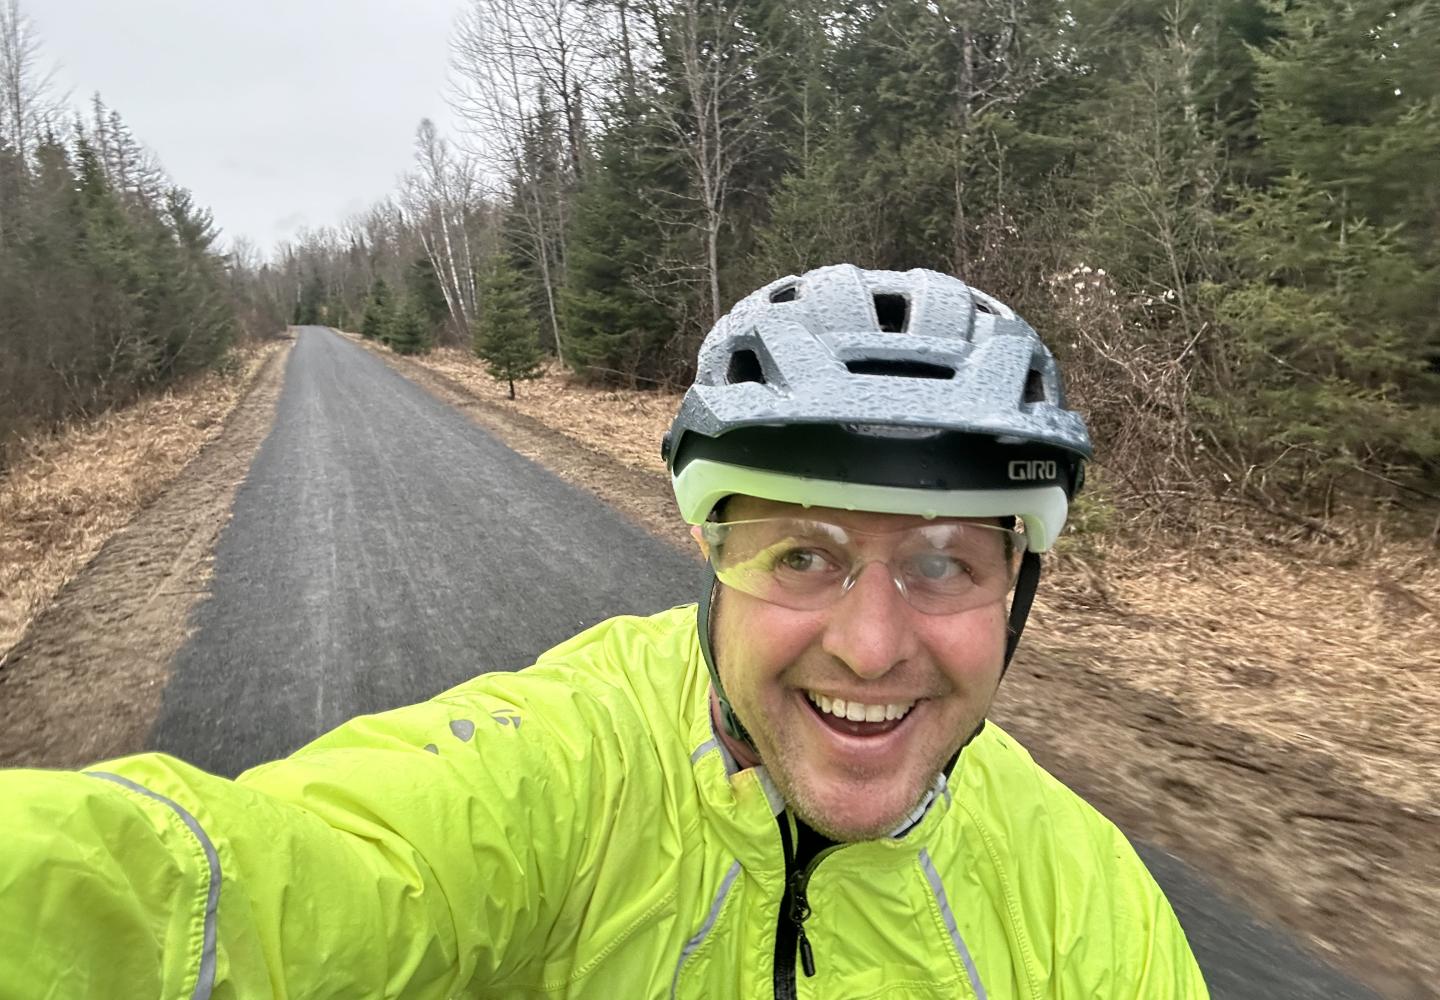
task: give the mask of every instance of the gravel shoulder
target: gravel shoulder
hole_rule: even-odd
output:
[[[63,587],[0,662],[0,766],[75,767],[142,750],[157,713],[170,662],[187,637],[190,611],[206,592],[214,543],[228,518],[232,499],[272,423],[288,357],[288,346],[268,355],[247,394],[231,410],[218,437],[203,449],[148,506],[108,539],[82,571]]]

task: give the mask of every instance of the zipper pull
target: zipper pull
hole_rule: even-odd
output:
[[[812,949],[804,930],[803,924],[811,912],[806,894],[805,877],[804,872],[798,872],[792,877],[791,884],[792,903],[789,916],[797,931],[797,938],[803,971],[807,977],[814,977],[816,970],[815,962]]]
[[[797,925],[798,941],[803,971],[807,977],[814,977],[816,969],[812,948],[802,926]]]

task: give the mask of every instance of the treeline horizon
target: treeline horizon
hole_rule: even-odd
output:
[[[683,387],[703,333],[739,297],[769,280],[827,263],[950,271],[1017,308],[1061,357],[1074,403],[1089,415],[1108,485],[1166,522],[1184,522],[1198,495],[1325,516],[1345,501],[1431,509],[1440,487],[1440,16],[1434,3],[1141,0],[1130,4],[996,0],[758,2],[474,0],[456,27],[451,66],[466,155],[425,120],[417,133],[415,169],[394,193],[343,229],[315,232],[281,250],[276,265],[296,292],[297,316],[354,328],[378,277],[434,314],[430,342],[465,345],[486,332],[478,278],[496,257],[525,284],[532,328],[546,349],[584,379],[621,385]]]
[[[417,129],[414,167],[394,191],[342,226],[304,232],[265,259],[248,247],[222,261],[232,298],[252,314],[367,331],[407,352],[443,343],[504,357],[508,339],[532,340],[582,378],[608,385],[683,387],[704,331],[739,297],[774,278],[841,260],[872,268],[945,270],[1010,303],[1060,356],[1073,404],[1086,413],[1095,436],[1105,491],[1136,516],[1185,526],[1200,496],[1322,518],[1352,505],[1432,517],[1440,492],[1440,60],[1440,12],[1434,2],[1199,0],[1024,2],[1017,0],[811,0],[783,5],[750,0],[469,0],[452,36],[451,77],[461,133],[447,138],[427,119]],[[490,310],[486,287],[506,287],[505,308]]]
[[[120,113],[96,95],[84,111],[69,107],[53,93],[42,63],[42,44],[16,0],[0,0],[0,471],[4,471],[8,443],[26,432],[53,427],[72,417],[96,414],[223,363],[235,338],[276,332],[285,319],[279,304],[252,300],[252,281],[216,248],[217,232],[211,214],[165,172],[131,132]]]
[[[85,110],[71,108],[53,94],[41,61],[41,42],[16,0],[0,0],[0,472],[4,471],[9,444],[26,432],[47,429],[75,416],[93,415],[222,364],[236,337],[275,334],[285,319],[278,303],[253,300],[251,279],[215,246],[218,235],[210,211],[197,204],[189,190],[173,181],[131,132],[120,113],[96,95]]]

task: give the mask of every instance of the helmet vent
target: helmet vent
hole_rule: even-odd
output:
[[[770,303],[780,303],[793,301],[798,298],[798,283],[791,283],[771,293],[770,298]]]
[[[872,359],[859,359],[845,362],[847,369],[854,374],[946,380],[954,378],[955,372],[953,368],[946,366],[906,360]]]
[[[731,355],[727,371],[726,380],[728,384],[749,383],[756,383],[765,384],[767,380],[762,366],[755,352],[751,350],[737,350]]]
[[[904,294],[880,293],[873,296],[875,309],[880,331],[896,333],[904,332],[908,320],[909,300]]]
[[[998,315],[997,311],[987,302],[978,295],[974,294],[972,289],[972,300],[976,311],[984,314],[993,315]]]
[[[1027,373],[1022,402],[1026,404],[1043,402],[1047,401],[1043,380],[1040,372],[1031,368]]]

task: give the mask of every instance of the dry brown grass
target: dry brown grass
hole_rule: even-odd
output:
[[[1190,714],[1231,725],[1283,746],[1320,750],[1336,759],[1368,791],[1420,809],[1431,809],[1440,779],[1440,572],[1432,550],[1394,541],[1335,549],[1297,543],[1284,548],[1253,543],[1166,550],[1154,545],[1121,554],[1115,541],[1102,554],[1104,570],[1061,574],[1060,589],[1039,606],[1044,632],[1059,644],[1086,650],[1085,663],[1134,687],[1172,698]]]
[[[630,467],[651,472],[664,472],[665,465],[660,456],[660,442],[678,408],[681,394],[638,390],[608,389],[584,385],[570,375],[563,367],[551,361],[541,379],[517,383],[517,400],[509,401],[507,385],[492,378],[474,354],[448,347],[413,359],[465,386],[481,398],[496,400],[575,438]]]
[[[1057,562],[1035,612],[1034,640],[1135,687],[1171,698],[1187,714],[1228,724],[1277,744],[1323,750],[1341,762],[1369,791],[1418,808],[1431,808],[1440,777],[1440,571],[1434,551],[1400,543],[1321,545],[1265,537],[1263,531],[1233,525],[1202,543],[1152,537],[1100,543]],[[504,403],[634,468],[663,473],[658,444],[679,405],[679,394],[587,388],[553,365],[542,379],[518,385],[515,402],[469,353],[451,348],[415,359],[486,398]]]
[[[34,616],[93,558],[105,542],[166,486],[205,445],[219,435],[228,416],[271,353],[282,349],[282,342],[274,341],[236,351],[237,362],[224,374],[212,373],[123,409],[71,424],[60,431],[21,440],[12,447],[13,460],[0,480],[0,657],[16,642]]]

